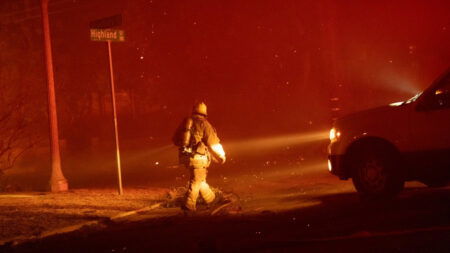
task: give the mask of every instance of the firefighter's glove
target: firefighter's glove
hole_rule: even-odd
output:
[[[223,164],[226,162],[226,157],[224,156],[220,158],[220,163]]]
[[[225,152],[221,144],[219,143],[212,145],[211,148],[214,154],[217,158],[221,164],[224,164],[226,160]]]

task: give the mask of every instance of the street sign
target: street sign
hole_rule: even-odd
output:
[[[90,29],[90,37],[92,41],[112,41],[121,42],[125,41],[125,34],[123,30],[105,29]]]
[[[93,29],[105,29],[115,27],[122,25],[122,17],[121,13],[116,15],[96,20],[90,22],[90,28]]]
[[[119,195],[123,194],[122,180],[121,169],[121,163],[119,143],[119,136],[117,119],[117,115],[115,93],[114,74],[112,60],[112,54],[111,45],[113,41],[122,42],[125,40],[124,30],[108,29],[90,29],[90,37],[92,41],[105,41],[107,42],[110,73],[111,92],[113,112],[113,117],[115,134],[116,154],[117,169],[118,187],[118,191]]]
[[[114,73],[113,68],[112,53],[111,46],[111,42],[115,41],[117,42],[121,42],[125,41],[125,35],[123,30],[111,29],[111,27],[118,26],[122,24],[122,16],[120,15],[110,17],[90,22],[90,37],[92,41],[107,41],[109,63],[110,73],[111,95],[112,99],[113,115],[114,129],[115,133],[116,155],[117,169],[118,187],[118,191],[119,195],[123,194],[120,151],[119,142],[119,136],[117,116],[115,93]]]

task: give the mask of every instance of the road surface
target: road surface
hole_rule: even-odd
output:
[[[254,173],[240,173],[237,169],[228,171],[212,170],[210,174],[210,184],[226,192],[232,192],[240,196],[240,202],[229,210],[229,214],[209,215],[205,212],[197,215],[186,216],[176,207],[170,205],[166,207],[144,212],[116,221],[105,222],[100,225],[67,234],[59,235],[7,248],[8,251],[19,252],[141,252],[234,252],[238,251],[251,252],[424,252],[450,252],[450,187],[440,188],[428,188],[417,182],[407,183],[406,188],[397,198],[384,201],[363,201],[355,192],[350,181],[341,181],[327,172],[324,162],[306,165],[289,165],[263,164],[264,169],[254,170]]]

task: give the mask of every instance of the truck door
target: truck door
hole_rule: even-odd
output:
[[[450,173],[450,72],[424,93],[422,97],[417,101],[417,105],[411,119],[411,136],[415,151],[413,155],[416,160],[416,163],[425,169],[431,169],[437,167],[446,170]]]

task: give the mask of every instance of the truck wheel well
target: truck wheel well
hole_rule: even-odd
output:
[[[364,150],[371,149],[384,152],[388,152],[397,157],[400,157],[400,154],[397,148],[390,142],[384,139],[375,137],[367,137],[365,138],[359,139],[350,145],[347,149],[344,159],[344,166],[346,169],[346,174],[350,177],[352,177],[352,170],[351,172],[353,159],[357,155]]]

